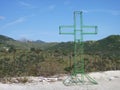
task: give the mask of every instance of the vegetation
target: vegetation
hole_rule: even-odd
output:
[[[0,76],[1,78],[5,77],[28,76],[37,76],[41,75],[44,76],[48,76],[56,74],[65,73],[69,73],[72,69],[74,65],[73,64],[73,59],[74,53],[73,55],[74,43],[72,42],[67,42],[55,43],[35,42],[30,41],[24,42],[18,41],[8,37],[1,35],[0,36],[0,61]],[[84,42],[84,57],[85,63],[86,69],[85,67],[86,72],[98,71],[113,70],[120,70],[120,35],[112,35],[108,37],[101,40],[95,41],[88,41]],[[80,57],[79,53],[77,56],[77,59],[81,58]],[[71,64],[70,62],[71,60]]]

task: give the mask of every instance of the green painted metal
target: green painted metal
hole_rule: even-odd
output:
[[[71,76],[67,76],[69,77],[62,82],[66,85],[84,84],[96,84],[98,83],[85,72],[84,57],[84,48],[83,35],[92,34],[97,34],[97,26],[89,26],[83,25],[83,19],[82,21],[83,16],[82,15],[82,11],[75,11],[74,14],[74,24],[72,25],[63,25],[59,26],[59,34],[61,34],[74,35],[74,56],[73,60],[74,66],[72,71],[70,75]],[[84,32],[83,28],[84,29],[85,28],[93,28],[95,29],[94,32]],[[71,32],[64,32],[61,30],[66,29],[71,29],[72,27],[73,31]],[[77,51],[78,48],[77,44],[79,44],[80,51]],[[80,54],[80,57],[78,58],[77,59],[77,54]],[[77,15],[79,18],[79,19],[77,22]],[[78,21],[79,21],[79,25],[77,25]]]

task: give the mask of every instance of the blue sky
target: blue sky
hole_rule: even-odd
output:
[[[84,40],[98,40],[106,37],[113,34],[117,35],[120,34],[120,0],[0,0],[0,34],[8,36],[18,40],[21,39],[25,38],[31,40],[42,40],[48,42],[52,42],[71,41],[73,40],[73,36],[67,35],[59,35],[59,25],[72,25],[73,23],[73,12],[76,11],[83,11],[83,24],[86,25],[97,25],[98,27],[98,34],[96,35],[86,35],[84,36]]]

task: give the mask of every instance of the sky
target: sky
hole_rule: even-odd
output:
[[[12,38],[18,40],[24,39],[33,40],[40,40],[48,42],[60,42],[73,41],[73,35],[59,35],[59,26],[62,25],[73,25],[73,12],[76,11],[82,11],[83,13],[83,24],[86,25],[94,25],[98,26],[98,34],[96,35],[84,35],[84,41],[91,40],[99,40],[106,37],[110,35],[120,35],[120,0],[0,0],[0,35],[4,35]],[[88,30],[90,29],[86,30],[84,31],[90,31]]]

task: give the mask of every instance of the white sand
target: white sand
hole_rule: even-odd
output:
[[[0,90],[120,90],[120,70],[116,71],[110,71],[102,72],[90,73],[89,75],[94,78],[95,78],[95,79],[98,83],[98,85],[83,85],[67,86],[63,85],[62,81],[56,81],[58,79],[56,78],[55,77],[53,81],[55,81],[55,82],[50,82],[48,81],[52,78],[47,79],[47,78],[42,79],[44,78],[42,77],[31,77],[32,80],[34,80],[32,83],[20,84],[21,83],[17,84],[4,84],[0,83]],[[42,80],[42,82],[39,81]]]

